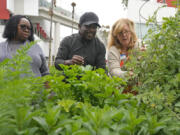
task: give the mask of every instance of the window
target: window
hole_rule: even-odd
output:
[[[149,28],[153,28],[153,24],[149,24],[149,27],[148,25],[147,27],[145,23],[135,23],[135,30],[137,35],[139,39],[142,39],[147,33]]]

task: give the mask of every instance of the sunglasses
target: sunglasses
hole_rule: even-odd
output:
[[[21,24],[20,27],[24,32],[27,28],[29,31],[31,31],[31,27],[28,26],[24,24]]]

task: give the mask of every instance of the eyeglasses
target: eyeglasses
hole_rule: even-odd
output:
[[[127,35],[131,32],[129,31],[123,31],[118,33],[120,34],[118,35],[123,36],[124,34]]]
[[[31,31],[31,27],[28,26],[24,24],[21,24],[20,27],[24,32],[27,28],[29,31]]]

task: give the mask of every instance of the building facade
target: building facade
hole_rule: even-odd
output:
[[[146,26],[146,23],[149,18],[152,17],[154,13],[158,8],[160,8],[158,11],[157,14],[157,18],[156,18],[158,23],[161,24],[162,22],[163,17],[167,17],[174,16],[177,11],[177,10],[176,6],[171,3],[171,2],[175,0],[129,0],[128,5],[127,17],[135,22],[135,27],[138,38],[141,39],[144,37],[147,32],[149,28],[153,27],[153,24],[151,24],[148,26]],[[160,7],[165,6],[167,6],[162,8],[161,8]]]

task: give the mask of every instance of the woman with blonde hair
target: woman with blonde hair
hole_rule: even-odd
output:
[[[135,48],[138,48],[137,36],[136,36],[134,28],[134,22],[128,19],[118,19],[112,27],[111,34],[110,32],[108,43],[108,61],[107,61],[109,72],[111,76],[124,77],[125,74],[128,72],[124,70],[123,69],[124,62],[128,60],[129,58],[129,56],[128,56],[131,50]],[[133,75],[133,73],[132,71],[128,71],[129,75]]]

